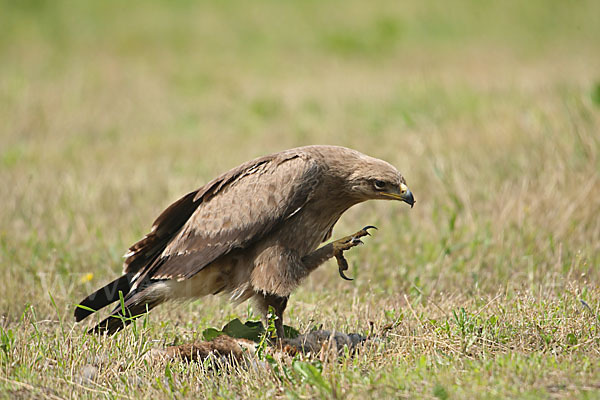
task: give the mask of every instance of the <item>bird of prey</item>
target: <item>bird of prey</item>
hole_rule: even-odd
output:
[[[236,304],[252,298],[264,317],[272,306],[276,316],[275,325],[278,337],[283,338],[283,314],[291,292],[313,271],[332,256],[337,259],[341,277],[347,265],[343,252],[361,243],[360,237],[367,235],[370,225],[352,235],[319,247],[321,243],[330,239],[333,227],[344,212],[354,205],[371,199],[398,200],[408,203],[412,207],[415,201],[402,175],[389,163],[347,148],[335,146],[313,145],[284,151],[249,161],[225,173],[173,203],[161,213],[146,236],[131,246],[125,256],[123,275],[82,300],[74,311],[77,322],[96,311],[122,298],[110,316],[89,331],[113,334],[132,320],[165,301],[192,299],[212,294],[226,294]]]

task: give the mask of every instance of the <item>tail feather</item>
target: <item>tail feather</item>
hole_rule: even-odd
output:
[[[104,333],[111,335],[119,331],[128,325],[134,320],[140,317],[164,301],[164,298],[148,298],[146,290],[141,292],[135,293],[125,298],[123,305],[120,304],[116,306],[111,315],[99,323],[93,328],[87,332],[99,334]]]
[[[119,300],[119,292],[122,292],[123,296],[125,296],[131,291],[131,281],[134,274],[126,274],[115,280],[83,299],[75,309],[74,314],[76,321],[78,322],[95,312],[116,301]]]

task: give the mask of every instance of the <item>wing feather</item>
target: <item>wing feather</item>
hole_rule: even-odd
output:
[[[181,228],[194,212],[199,203],[195,198],[199,190],[197,190],[187,194],[172,204],[160,214],[160,215],[154,222],[150,233],[130,247],[125,257],[124,266],[124,273],[128,273],[135,274],[153,262],[162,252],[177,231]]]
[[[138,272],[139,280],[146,277],[153,279],[185,279],[189,278],[220,257],[235,249],[244,248],[263,237],[296,212],[308,201],[319,176],[319,166],[314,160],[297,152],[284,152],[249,162],[221,176],[194,192],[188,194],[168,208],[154,223],[151,233],[129,249],[134,252],[130,257],[137,256],[128,264],[126,259],[126,272]],[[145,266],[139,266],[146,260]]]

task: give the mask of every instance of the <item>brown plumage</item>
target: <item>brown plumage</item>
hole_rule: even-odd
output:
[[[277,153],[247,162],[218,177],[199,189],[186,195],[167,208],[155,221],[149,234],[129,248],[124,264],[124,275],[84,299],[74,312],[77,322],[103,307],[118,300],[120,291],[124,299],[125,316],[120,303],[108,318],[98,324],[92,331],[114,333],[136,317],[166,300],[198,298],[210,294],[227,293],[235,303],[253,298],[265,315],[269,306],[273,306],[278,317],[276,324],[278,336],[283,336],[282,317],[289,295],[307,275],[328,259],[335,256],[338,260],[342,277],[345,263],[342,252],[360,243],[359,237],[367,235],[366,229],[317,249],[320,243],[330,238],[333,227],[343,213],[353,205],[371,199],[397,199],[413,205],[414,200],[401,174],[388,163],[346,148],[334,146],[307,146]]]

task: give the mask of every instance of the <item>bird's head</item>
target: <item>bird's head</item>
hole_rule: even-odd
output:
[[[398,200],[408,203],[412,208],[415,202],[412,192],[408,188],[405,179],[395,167],[385,161],[360,154],[360,162],[355,163],[354,170],[348,178],[349,185],[354,196],[358,197],[362,201],[374,199],[393,200]]]

